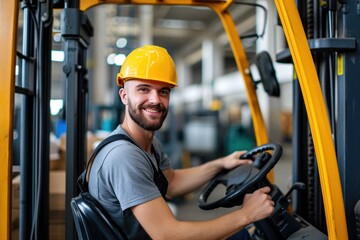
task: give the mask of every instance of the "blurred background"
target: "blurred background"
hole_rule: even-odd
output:
[[[161,130],[157,132],[157,136],[163,143],[175,169],[197,165],[237,150],[248,150],[256,146],[250,110],[243,80],[237,68],[228,38],[216,13],[209,8],[199,7],[152,5],[123,5],[108,4],[97,6],[85,11],[94,31],[87,51],[86,64],[87,70],[88,98],[86,144],[88,157],[96,145],[121,123],[124,109],[118,94],[119,88],[116,84],[116,75],[126,57],[134,48],[147,44],[155,44],[166,48],[174,59],[178,75],[178,87],[172,89],[169,114]],[[253,5],[255,1],[251,1],[246,4],[233,4],[230,10],[247,56],[251,65],[257,54],[265,50],[270,54],[275,69],[280,91],[279,96],[269,96],[262,84],[257,83],[260,77],[253,72],[254,82],[262,114],[267,127],[270,142],[278,142],[284,146],[284,156],[275,170],[275,181],[284,192],[290,187],[292,174],[290,155],[292,132],[292,89],[293,69],[292,64],[279,63],[275,61],[277,53],[282,51],[286,46],[282,29],[278,24],[276,10],[273,1],[256,1],[263,6]],[[50,239],[65,239],[65,185],[66,153],[66,96],[64,39],[61,35],[61,8],[53,10],[51,66],[50,135]],[[197,208],[197,193],[171,202],[172,208],[179,219],[208,219],[228,211],[227,209],[216,211],[203,211]],[[24,107],[22,94],[15,93],[14,168],[20,167],[20,133],[23,129],[18,116]],[[20,177],[15,170],[13,184],[13,227],[14,231],[13,239],[18,239],[17,230],[19,213]],[[22,51],[24,43],[24,7],[19,13],[18,51]],[[17,83],[24,86],[33,84],[24,82],[18,77]]]
[[[196,162],[225,154],[237,149],[249,149],[255,144],[249,107],[242,77],[238,71],[227,37],[219,18],[211,9],[203,7],[148,5],[143,6],[106,4],[97,6],[87,11],[87,15],[94,28],[94,34],[91,40],[86,59],[89,90],[88,128],[90,136],[101,138],[116,127],[121,122],[123,107],[118,95],[118,87],[115,81],[116,75],[129,52],[140,45],[153,44],[165,47],[174,58],[177,69],[179,86],[172,91],[171,100],[171,112],[157,137],[162,138],[175,162],[185,150]],[[233,4],[230,11],[236,23],[240,38],[243,38],[243,46],[250,61],[254,59],[256,54],[266,49],[272,57],[281,93],[279,97],[271,97],[264,90],[261,84],[257,84],[257,92],[263,117],[267,125],[270,141],[282,142],[291,140],[292,86],[292,64],[275,63],[275,55],[285,47],[282,29],[278,26],[275,5],[266,1],[260,2],[266,9],[250,5]],[[64,50],[64,44],[61,34],[60,18],[61,10],[54,9],[52,53],[51,98],[50,105],[51,111],[53,140],[59,140],[66,130],[65,122],[66,114],[65,103]],[[22,49],[22,13],[19,17],[19,49]],[[17,109],[21,108],[20,97],[15,99]]]

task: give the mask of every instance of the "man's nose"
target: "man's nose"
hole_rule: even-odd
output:
[[[159,103],[160,101],[159,93],[157,91],[153,90],[153,92],[152,90],[149,96],[149,102],[155,104]]]

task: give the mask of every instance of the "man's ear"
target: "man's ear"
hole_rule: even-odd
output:
[[[126,105],[127,105],[127,94],[126,90],[122,87],[121,89],[120,87],[119,94],[120,98],[123,104]]]

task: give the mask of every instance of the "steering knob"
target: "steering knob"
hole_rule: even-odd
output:
[[[266,152],[261,152],[263,153],[260,153],[258,157],[257,156],[253,163],[253,167],[260,169],[265,166],[265,164],[269,161],[272,156],[272,155]]]

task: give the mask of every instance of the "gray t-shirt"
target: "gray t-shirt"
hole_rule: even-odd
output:
[[[154,170],[149,161],[149,157],[152,161],[154,166],[158,166],[155,156],[144,151],[135,145],[125,140],[119,140],[107,144],[96,156],[90,171],[89,182],[89,193],[104,207],[114,220],[127,234],[130,239],[135,239],[144,238],[141,234],[142,229],[132,212],[130,208],[162,196],[154,181]],[[154,138],[153,145],[160,163],[161,170],[165,170],[170,168],[170,160],[164,151],[161,144],[158,139]],[[130,137],[119,125],[112,134],[122,133]]]

